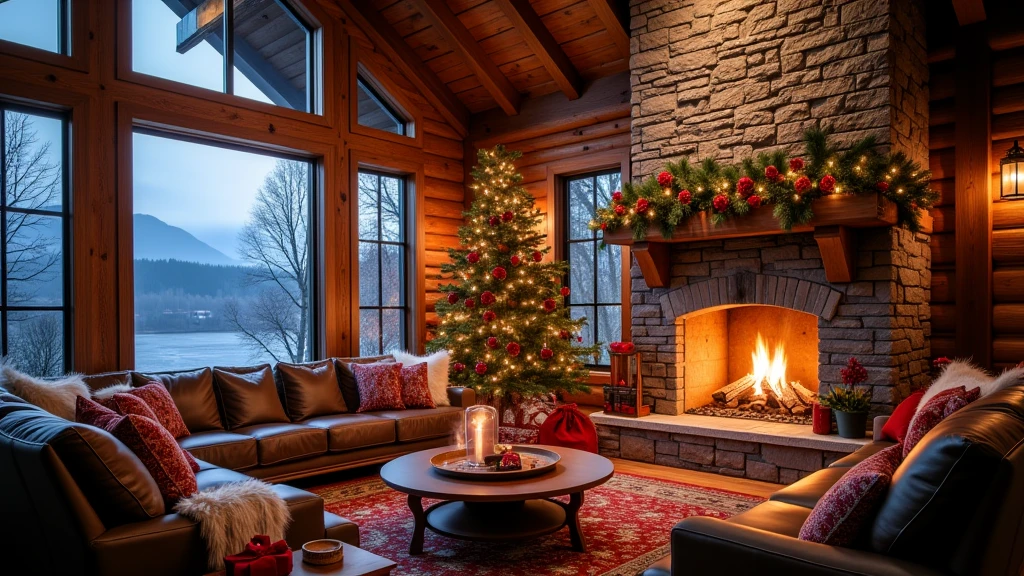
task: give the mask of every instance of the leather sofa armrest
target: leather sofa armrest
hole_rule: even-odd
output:
[[[94,567],[90,572],[107,576],[129,576],[143,574],[150,576],[171,576],[183,574],[202,574],[207,572],[207,552],[198,523],[177,514],[168,514],[152,519],[118,526],[105,531],[90,542]]]
[[[873,420],[873,435],[872,437],[875,442],[882,439],[881,433],[883,428],[889,417],[888,415],[884,415],[880,416],[876,416]]]
[[[690,517],[673,527],[671,538],[672,566],[672,576],[690,576],[700,574],[717,574],[748,573],[754,565],[760,574],[787,574],[793,576],[870,574],[874,576],[937,576],[941,574],[918,564],[903,561],[875,553],[808,542],[771,532],[707,517]]]
[[[476,402],[476,394],[474,389],[462,387],[449,387],[447,390],[448,396],[452,406],[466,408],[475,404]]]

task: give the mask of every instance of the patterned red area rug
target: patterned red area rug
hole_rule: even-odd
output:
[[[537,575],[580,576],[614,575],[631,576],[668,553],[670,529],[687,516],[708,516],[724,518],[743,512],[763,501],[760,497],[733,492],[621,473],[617,473],[609,482],[586,493],[586,500],[581,512],[582,527],[587,540],[588,552],[579,553],[571,551],[567,529],[531,542],[512,544],[491,544],[468,542],[442,537],[427,530],[423,555],[409,556],[408,547],[414,522],[404,495],[387,488],[377,476],[318,487],[309,489],[324,498],[327,510],[352,520],[360,526],[361,547],[398,562],[397,575],[458,575],[507,576]],[[435,502],[424,498],[424,508]]]

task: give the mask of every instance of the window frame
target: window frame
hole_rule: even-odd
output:
[[[409,136],[410,123],[383,97],[382,97],[374,87],[359,74],[357,74],[356,82],[357,112],[357,123],[362,127],[374,130],[379,130],[362,124],[358,122],[358,91],[359,87],[363,88],[374,102],[390,116],[400,127],[399,132],[392,132],[397,136]],[[391,131],[382,130],[381,131],[392,133]]]
[[[58,25],[60,37],[60,51],[54,52],[0,38],[0,53],[45,64],[83,72],[87,72],[89,68],[89,31],[92,14],[95,10],[93,4],[94,0],[59,0],[61,4],[60,9],[62,16]]]
[[[65,373],[74,367],[73,311],[74,305],[72,252],[73,248],[72,205],[72,146],[71,113],[0,100],[0,195],[0,284],[0,353],[6,357],[9,352],[9,335],[8,318],[10,312],[61,312],[63,333],[62,346],[63,368]],[[61,120],[61,144],[60,157],[62,178],[61,189],[61,211],[55,212],[7,207],[6,191],[6,116],[8,111]],[[7,306],[7,213],[18,213],[61,218],[61,274],[62,302],[60,306]]]
[[[349,112],[348,117],[349,132],[353,134],[419,148],[424,147],[423,118],[419,107],[405,98],[402,88],[390,80],[386,73],[376,73],[371,58],[373,53],[364,55],[364,50],[355,38],[349,38],[349,68],[348,87]],[[402,135],[361,125],[358,121],[359,116],[358,103],[358,84],[360,80],[371,89],[382,102],[388,105],[391,111],[398,113],[398,117],[404,119],[406,134]]]

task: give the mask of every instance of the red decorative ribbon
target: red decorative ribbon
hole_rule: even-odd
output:
[[[292,570],[292,553],[286,542],[282,540],[271,543],[269,535],[255,535],[240,554],[225,556],[225,565],[227,576],[287,576]]]

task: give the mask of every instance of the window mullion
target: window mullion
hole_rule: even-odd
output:
[[[8,354],[7,283],[7,216],[6,212],[7,198],[7,163],[6,152],[7,148],[6,135],[7,109],[0,105],[0,273],[0,313],[0,352],[5,358]]]
[[[226,94],[234,94],[233,69],[234,41],[233,34],[234,0],[223,0],[223,7],[222,28],[223,42],[224,90]]]

